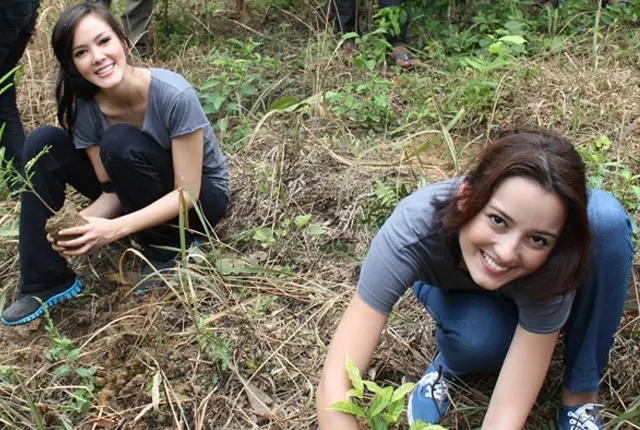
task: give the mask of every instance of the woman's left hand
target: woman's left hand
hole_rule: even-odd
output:
[[[87,224],[62,230],[58,233],[62,236],[65,235],[81,235],[80,237],[66,241],[58,241],[57,245],[67,249],[62,253],[67,256],[74,256],[81,255],[89,251],[100,247],[119,239],[117,232],[117,225],[115,221],[110,219],[94,217],[86,217]]]

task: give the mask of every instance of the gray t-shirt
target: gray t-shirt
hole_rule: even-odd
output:
[[[228,178],[226,160],[221,151],[214,133],[201,105],[195,90],[180,74],[164,69],[151,68],[151,80],[148,94],[147,109],[145,114],[142,132],[150,136],[163,148],[170,152],[172,138],[190,133],[203,128],[204,142],[203,167],[203,176],[210,179],[213,184],[228,193]],[[75,148],[82,149],[99,144],[104,133],[108,127],[105,116],[101,111],[94,98],[87,100],[77,99],[77,115],[73,130]]]
[[[362,300],[374,309],[384,314],[390,313],[394,305],[413,283],[420,280],[430,285],[443,289],[461,289],[478,290],[482,289],[470,277],[457,267],[447,250],[444,235],[436,225],[434,199],[443,200],[457,191],[463,178],[458,178],[429,185],[415,192],[401,201],[375,237],[362,266],[357,291]],[[530,290],[519,288],[514,284],[507,284],[492,294],[498,294],[515,303],[519,311],[519,323],[525,330],[535,333],[551,333],[562,327],[568,318],[574,295],[556,296],[549,300],[541,301],[535,298]]]

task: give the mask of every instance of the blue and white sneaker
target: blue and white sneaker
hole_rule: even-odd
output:
[[[72,299],[82,291],[82,285],[78,279],[74,279],[70,286],[68,282],[42,292],[32,293],[20,293],[17,300],[3,311],[0,320],[3,324],[10,326],[15,326],[25,324],[41,316],[44,312],[44,306],[49,308],[66,300]]]
[[[447,411],[449,406],[449,383],[456,378],[446,365],[441,354],[437,353],[426,372],[417,384],[411,394],[408,402],[407,415],[409,425],[411,425],[416,421],[420,420],[427,424],[436,424]]]
[[[560,405],[558,413],[558,430],[603,430],[604,427],[600,418],[598,415],[598,411],[602,408],[602,405],[590,403],[587,404],[571,407]]]

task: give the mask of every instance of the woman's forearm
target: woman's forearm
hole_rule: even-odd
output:
[[[178,216],[180,208],[180,197],[182,191],[176,189],[149,205],[139,210],[122,216],[114,220],[117,225],[116,229],[118,239],[126,236],[161,224],[171,220]],[[185,209],[190,209],[192,206],[189,197],[185,196],[184,201]]]
[[[115,193],[103,193],[90,205],[79,213],[85,217],[95,217],[112,219],[118,216],[122,213],[122,207],[119,199]]]

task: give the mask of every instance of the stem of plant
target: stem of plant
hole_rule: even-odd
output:
[[[602,5],[602,1],[598,0],[598,7],[596,13],[594,25],[594,32],[593,36],[592,47],[594,59],[594,70],[597,70],[598,66],[598,52],[597,54],[598,46],[598,40],[599,24],[601,15]]]

